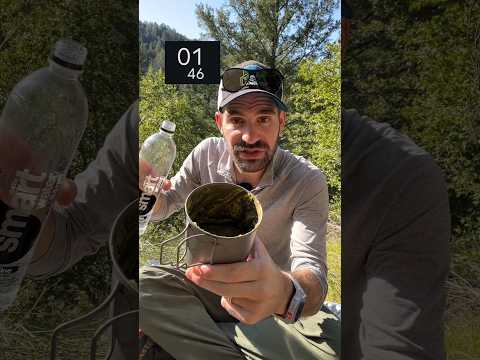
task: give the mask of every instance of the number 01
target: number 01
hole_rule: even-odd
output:
[[[179,64],[183,66],[185,66],[189,64],[191,55],[190,56],[190,52],[188,48],[180,48],[177,54],[177,59]],[[198,48],[193,52],[194,56],[196,53],[197,57],[197,63],[199,67],[201,64],[201,50],[202,49]],[[186,61],[182,61],[182,53],[185,52],[186,54]]]

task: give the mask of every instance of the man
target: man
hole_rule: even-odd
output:
[[[304,159],[277,147],[278,138],[286,123],[286,107],[282,100],[283,76],[277,71],[255,61],[247,61],[225,71],[219,88],[218,111],[215,115],[215,122],[223,137],[203,140],[188,156],[179,172],[172,178],[171,189],[159,195],[153,218],[156,222],[165,218],[182,207],[189,193],[199,185],[211,182],[227,182],[240,184],[256,195],[262,205],[264,215],[249,261],[231,264],[191,266],[185,273],[178,269],[161,266],[143,268],[140,277],[140,326],[145,333],[176,359],[231,359],[254,358],[277,359],[336,359],[339,324],[333,315],[319,311],[327,292],[327,273],[325,255],[325,235],[328,212],[328,196],[325,178],[320,170]]]

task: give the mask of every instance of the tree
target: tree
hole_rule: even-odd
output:
[[[292,74],[302,60],[309,58],[315,58],[324,54],[325,46],[328,42],[329,37],[338,26],[337,22],[333,20],[333,12],[337,5],[337,0],[322,0],[318,1],[304,0],[248,0],[236,1],[230,0],[229,4],[216,11],[207,5],[197,5],[196,12],[201,25],[205,28],[211,38],[220,41],[226,64],[230,65],[249,59],[255,59],[271,67],[280,69],[284,74]]]
[[[327,56],[323,59],[317,62],[310,60],[303,61],[300,65],[296,79],[292,86],[291,97],[291,113],[289,113],[285,133],[281,140],[282,145],[297,154],[305,157],[322,170],[326,176],[329,189],[331,209],[330,219],[336,222],[340,221],[340,199],[341,195],[340,166],[340,78],[340,44],[331,44],[326,48]]]
[[[164,69],[165,58],[164,47],[165,41],[184,41],[188,40],[187,38],[165,24],[158,24],[150,22],[143,22],[139,21],[139,71],[142,76],[147,72],[150,66],[153,70]]]

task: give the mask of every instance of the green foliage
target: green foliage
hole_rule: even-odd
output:
[[[139,138],[140,144],[150,135],[159,131],[161,124],[164,120],[173,121],[177,126],[174,137],[177,148],[177,156],[173,167],[172,174],[177,172],[183,161],[195,146],[206,137],[218,135],[213,119],[214,110],[210,100],[211,89],[204,85],[194,88],[183,87],[165,84],[163,71],[150,71],[140,80],[140,117]]]
[[[423,94],[422,98],[415,98],[410,106],[404,110],[405,115],[412,119],[407,129],[408,133],[436,158],[440,166],[444,169],[448,184],[452,214],[453,236],[454,245],[453,269],[468,277],[476,274],[474,285],[480,288],[480,269],[475,266],[480,258],[480,153],[480,71],[480,45],[478,41],[478,28],[472,24],[480,24],[480,6],[478,2],[466,1],[461,4],[444,5],[442,14],[434,17],[420,29],[414,29],[413,35],[421,49],[421,44],[428,43],[433,51],[415,54],[419,77],[419,86]],[[443,30],[448,27],[448,34]]]
[[[304,156],[321,169],[327,177],[331,206],[330,219],[336,222],[340,222],[340,202],[341,192],[340,169],[341,162],[340,157],[340,48],[339,44],[331,44],[327,47],[328,55],[317,63],[311,60],[305,61],[300,65],[295,82],[292,87],[290,101],[292,111],[289,117],[285,134],[282,139],[284,146],[296,154]]]
[[[334,0],[323,0],[319,1],[299,0],[292,1],[286,0],[257,0],[235,1],[231,0],[228,4],[215,12],[209,5],[197,5],[196,13],[200,23],[207,32],[208,36],[219,41],[223,52],[223,59],[226,65],[231,65],[245,60],[254,59],[272,67],[277,68],[290,76],[302,60],[309,58],[314,58],[322,54],[329,37],[338,26],[331,16],[338,2]]]

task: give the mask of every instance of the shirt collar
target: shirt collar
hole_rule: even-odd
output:
[[[225,146],[224,150],[220,157],[217,168],[217,173],[226,178],[230,182],[235,183],[236,179],[233,160],[228,150],[227,145],[224,139]],[[280,155],[280,149],[278,145],[272,159],[272,160],[265,171],[256,188],[261,188],[272,185],[274,181],[275,175],[276,164]]]

